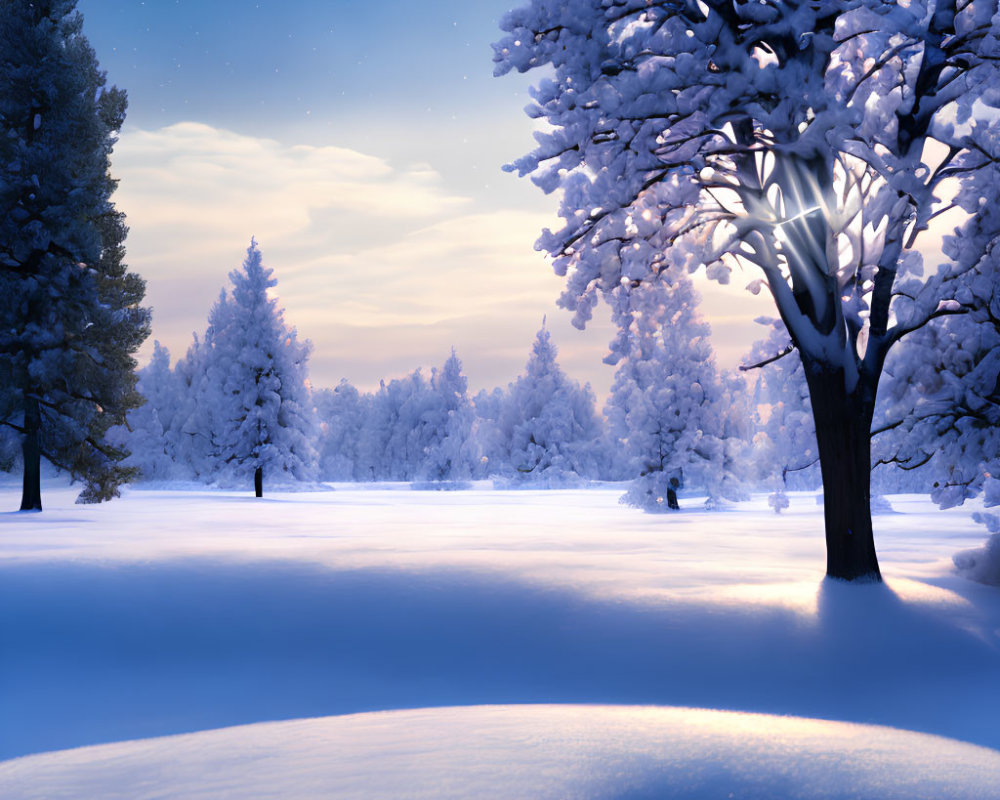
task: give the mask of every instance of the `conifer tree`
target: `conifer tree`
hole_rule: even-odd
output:
[[[110,199],[116,183],[109,175],[109,157],[125,116],[126,96],[120,89],[107,87],[72,0],[10,0],[0,15],[0,364],[0,422],[21,435],[24,476],[21,510],[41,510],[40,461],[43,457],[85,484],[77,502],[98,502],[118,495],[118,487],[136,472],[122,464],[127,452],[109,442],[104,434],[142,401],[135,389],[134,354],[148,333],[149,311],[141,306],[145,282],[127,271],[124,261],[125,221]]]
[[[203,367],[198,407],[204,415],[199,426],[211,443],[211,466],[220,471],[223,480],[245,480],[252,475],[257,497],[262,496],[264,475],[288,474],[299,480],[312,478],[316,457],[312,442],[315,432],[307,383],[307,360],[311,345],[297,340],[297,332],[286,325],[276,300],[268,296],[268,289],[276,285],[272,270],[263,265],[261,251],[252,239],[241,269],[231,272],[232,296],[222,293],[209,316],[209,329],[204,341]]]
[[[182,379],[171,370],[169,351],[156,340],[151,361],[138,372],[138,389],[145,402],[128,415],[128,428],[116,428],[117,438],[131,452],[125,464],[138,468],[141,480],[169,480],[180,476],[182,465],[174,425],[174,417],[184,405],[179,390]]]
[[[358,474],[360,440],[364,422],[370,411],[370,395],[363,395],[344,378],[334,389],[323,389],[314,393],[313,400],[319,425],[318,470],[320,480],[337,481],[366,480],[369,476]]]
[[[502,406],[497,424],[504,449],[504,459],[509,476],[517,482],[539,485],[560,485],[598,476],[602,427],[595,410],[595,400],[589,384],[582,387],[567,376],[557,362],[557,350],[544,324],[538,332],[525,371],[511,386]]]
[[[667,511],[670,494],[685,483],[705,488],[713,504],[720,500],[741,498],[741,446],[726,441],[726,403],[709,338],[710,328],[697,313],[698,296],[689,279],[682,271],[673,271],[660,282],[638,286],[630,295],[627,347],[619,364],[606,413],[612,433],[623,443],[633,482],[622,502],[650,511]]]
[[[433,399],[426,413],[432,428],[431,440],[425,447],[419,475],[426,480],[466,480],[472,476],[472,445],[470,439],[473,425],[474,413],[467,389],[468,381],[462,370],[462,365],[454,349],[443,367],[432,372],[431,385]]]

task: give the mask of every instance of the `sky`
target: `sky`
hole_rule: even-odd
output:
[[[147,280],[147,302],[153,309],[153,334],[139,355],[142,364],[158,339],[177,360],[205,329],[208,312],[254,236],[278,282],[275,290],[287,321],[314,344],[309,368],[313,386],[335,386],[343,377],[364,391],[416,369],[441,365],[455,347],[473,390],[504,386],[522,372],[535,334],[546,319],[565,371],[604,398],[615,369],[601,362],[614,332],[603,309],[583,333],[570,326],[570,313],[555,306],[563,283],[532,245],[543,227],[557,225],[557,199],[500,168],[533,148],[533,122],[523,113],[533,76],[492,77],[492,48],[509,0],[444,0],[440,2],[313,0],[79,0],[85,31],[111,83],[129,92],[129,114],[113,157],[113,173],[120,181],[114,200],[129,220],[128,264]],[[739,275],[731,288],[698,281],[721,367],[732,367],[764,331],[751,320],[773,312],[769,299],[748,294]]]

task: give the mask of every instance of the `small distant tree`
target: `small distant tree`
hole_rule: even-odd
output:
[[[772,489],[768,504],[778,513],[789,505],[786,493],[791,479],[793,486],[815,488],[820,484],[818,450],[807,385],[802,364],[780,320],[764,318],[756,320],[769,326],[768,336],[754,344],[747,359],[752,364],[762,364],[755,393],[757,403],[764,407],[764,417],[756,448],[758,478]],[[781,357],[772,359],[778,353]]]
[[[727,446],[724,428],[723,388],[710,343],[710,328],[697,313],[698,296],[686,274],[674,271],[659,282],[637,287],[629,296],[629,315],[621,322],[628,325],[627,349],[621,357],[606,413],[612,434],[624,444],[633,481],[622,502],[651,512],[668,510],[668,497],[685,483],[706,487],[711,505],[723,498],[738,499],[743,496],[740,476],[740,449]]]
[[[512,166],[548,191],[561,188],[563,227],[539,239],[568,285],[561,301],[585,325],[600,295],[625,314],[629,293],[641,284],[659,280],[667,264],[706,269],[707,277],[726,283],[736,267],[759,270],[755,286],[769,291],[805,369],[823,479],[828,576],[848,580],[880,580],[870,514],[870,444],[877,389],[886,357],[899,340],[937,318],[965,312],[961,295],[974,277],[993,270],[996,217],[981,214],[996,194],[998,80],[996,47],[1000,26],[994,0],[888,3],[881,0],[739,3],[716,0],[536,0],[505,15],[501,25],[508,35],[495,46],[496,71],[551,69],[534,91],[528,114],[547,122],[535,151]],[[960,185],[955,205],[971,217],[945,263],[924,273],[920,248],[933,217],[945,210],[937,191],[946,180]],[[615,353],[626,350],[627,328],[622,326]]]
[[[369,477],[358,472],[360,438],[364,423],[370,412],[370,395],[363,395],[344,378],[334,389],[324,389],[314,393],[313,400],[320,429],[318,452],[318,473],[321,480],[340,481],[363,480]]]
[[[130,452],[125,464],[139,469],[139,479],[153,481],[169,480],[179,477],[183,462],[173,428],[174,417],[183,404],[180,392],[180,380],[171,369],[169,351],[157,341],[150,362],[138,372],[138,390],[144,400],[144,404],[129,413],[127,427],[116,428],[116,436]]]
[[[516,379],[507,392],[497,422],[508,477],[519,483],[542,485],[559,485],[598,475],[602,427],[595,409],[595,399],[589,385],[582,386],[566,376],[557,362],[557,350],[545,325],[537,334],[524,373]]]
[[[0,423],[21,436],[24,477],[21,510],[41,510],[40,463],[42,457],[85,484],[77,502],[99,502],[119,495],[119,487],[137,472],[122,463],[128,452],[107,440],[108,429],[125,422],[127,412],[139,405],[133,355],[149,333],[149,311],[140,306],[145,290],[144,281],[127,271],[124,261],[125,220],[110,199],[117,183],[109,174],[109,157],[125,116],[126,96],[119,88],[107,89],[94,52],[84,35],[74,0],[14,0],[4,3],[0,17],[0,403]]]
[[[198,405],[208,419],[207,432],[215,465],[226,475],[238,480],[253,477],[256,497],[262,496],[264,475],[287,474],[300,481],[313,478],[316,456],[313,443],[315,429],[307,382],[307,361],[311,344],[298,341],[296,330],[287,326],[275,299],[268,296],[268,290],[276,285],[272,270],[263,265],[261,251],[252,239],[241,269],[231,272],[232,297],[223,293],[209,315],[209,331],[204,339],[203,370]]]
[[[422,461],[418,471],[420,477],[426,480],[466,480],[472,476],[474,449],[471,441],[474,413],[468,394],[468,381],[462,370],[462,365],[454,349],[442,368],[432,372],[431,383],[433,399],[424,415],[433,431],[431,441],[425,446]]]
[[[426,450],[435,440],[437,425],[431,410],[437,405],[432,387],[419,368],[405,377],[393,379],[387,384],[383,380],[372,398],[369,412],[365,418],[359,445],[360,463],[369,480],[409,481],[416,478]]]

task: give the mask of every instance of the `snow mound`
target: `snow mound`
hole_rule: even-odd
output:
[[[989,585],[1000,586],[1000,532],[991,536],[983,547],[960,551],[953,556],[953,561],[960,574],[972,580]]]
[[[757,799],[824,798],[991,800],[1000,797],[1000,753],[954,740],[883,727],[758,714],[660,707],[586,706],[479,706],[383,712],[245,726],[179,736],[89,747],[26,757],[0,764],[0,795],[9,800],[72,798],[141,800],[145,798],[316,798],[475,798],[551,800],[570,798],[726,798]]]

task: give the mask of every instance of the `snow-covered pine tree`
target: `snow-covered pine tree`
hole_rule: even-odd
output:
[[[485,478],[492,474],[499,474],[506,458],[506,452],[499,424],[499,420],[506,401],[506,393],[501,387],[495,387],[491,390],[482,389],[473,398],[474,419],[471,437],[475,453],[473,478]]]
[[[557,350],[544,323],[537,335],[524,373],[510,386],[497,422],[504,453],[500,468],[514,483],[550,486],[573,484],[583,478],[597,478],[599,472],[602,423],[595,410],[595,399],[589,385],[581,386],[565,374],[557,362]]]
[[[403,378],[393,379],[387,384],[383,380],[371,400],[370,412],[366,415],[360,439],[359,456],[362,474],[369,480],[409,481],[415,478],[427,446],[431,443],[433,428],[424,416],[435,404],[432,387],[419,368]]]
[[[987,254],[984,249],[923,273],[921,251],[931,219],[943,210],[936,192],[945,180],[976,189],[959,195],[958,206],[976,218],[997,192],[979,178],[996,162],[995,132],[1000,66],[996,53],[1000,24],[993,0],[891,3],[874,0],[851,2],[684,0],[666,3],[637,0],[535,0],[506,14],[500,26],[509,34],[495,46],[496,73],[547,69],[527,113],[548,123],[534,152],[512,166],[548,192],[561,189],[563,228],[545,232],[537,245],[552,255],[557,273],[568,277],[562,302],[585,325],[599,296],[620,307],[636,283],[656,281],[667,264],[706,269],[708,277],[726,283],[737,265],[757,268],[799,353],[808,383],[824,485],[827,575],[844,580],[880,580],[870,513],[870,444],[877,389],[885,359],[898,340],[936,318],[962,311],[950,303],[961,289],[963,274]],[[1000,231],[983,229],[965,240],[988,250]],[[627,350],[627,328],[622,328],[613,353]]]
[[[432,371],[431,384],[434,399],[425,416],[431,429],[430,440],[424,449],[424,455],[417,474],[422,480],[439,481],[460,481],[469,479],[472,475],[475,448],[470,440],[473,425],[474,413],[467,389],[468,381],[462,370],[462,364],[453,348],[442,368]]]
[[[253,477],[256,496],[262,496],[264,475],[273,478],[285,474],[302,481],[313,478],[316,459],[314,446],[315,426],[307,383],[307,361],[311,344],[298,341],[295,329],[287,326],[275,299],[268,296],[268,290],[277,283],[270,268],[263,266],[261,251],[252,239],[241,269],[230,272],[232,295],[222,295],[209,314],[209,331],[204,339],[203,372],[198,408],[207,416],[200,427],[208,429],[212,457],[222,479],[242,481]]]
[[[184,357],[177,361],[173,370],[178,396],[177,405],[165,434],[176,446],[176,459],[179,477],[194,479],[210,480],[217,472],[212,456],[210,409],[205,409],[201,401],[204,389],[206,360],[210,349],[194,333],[193,340]]]
[[[10,0],[0,15],[0,332],[0,422],[22,436],[24,480],[21,510],[41,509],[40,458],[44,458],[85,484],[77,502],[98,502],[118,495],[118,487],[136,472],[122,463],[128,453],[107,441],[105,434],[142,401],[135,389],[135,353],[149,332],[149,311],[140,306],[146,285],[123,264],[126,223],[110,199],[117,182],[109,176],[109,157],[125,116],[126,96],[120,89],[107,87],[72,0]]]
[[[760,369],[755,400],[766,409],[756,449],[758,479],[773,490],[768,502],[777,513],[788,506],[787,491],[791,480],[791,488],[816,488],[821,482],[818,464],[819,458],[807,384],[801,362],[781,321],[768,318],[758,318],[757,322],[769,326],[768,337],[755,342],[746,360]]]
[[[148,481],[163,481],[182,477],[181,458],[173,425],[175,415],[183,406],[180,390],[181,379],[171,369],[169,351],[156,340],[151,361],[138,372],[138,390],[145,402],[138,408],[128,413],[128,428],[117,428],[116,433],[130,453],[125,464],[139,469],[139,478]]]
[[[724,406],[722,385],[711,346],[709,325],[697,313],[698,296],[684,271],[672,271],[659,282],[639,285],[629,295],[629,305],[627,350],[620,362],[605,413],[613,436],[621,441],[631,465],[632,484],[621,502],[649,511],[667,511],[670,493],[683,485],[705,487],[712,505],[723,499],[739,499],[743,496],[740,458],[742,449],[724,441],[727,410]]]
[[[318,475],[321,480],[338,481],[366,480],[371,476],[360,473],[359,466],[360,462],[359,449],[363,426],[370,413],[371,395],[362,395],[347,379],[343,379],[334,389],[323,389],[313,393],[313,401],[320,429],[318,451]]]

